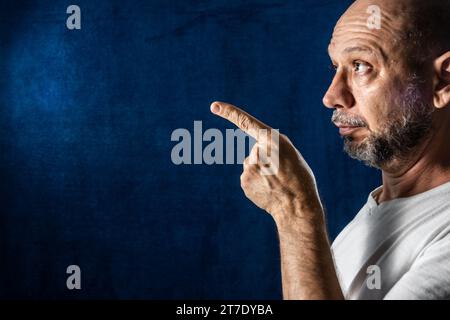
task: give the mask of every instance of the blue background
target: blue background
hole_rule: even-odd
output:
[[[281,299],[279,256],[276,229],[272,219],[246,199],[239,185],[240,165],[174,165],[171,161],[171,132],[177,128],[193,129],[193,120],[203,120],[203,128],[218,128],[223,131],[234,126],[209,114],[209,102],[216,100],[231,101],[289,136],[314,170],[326,209],[330,236],[332,240],[366,201],[368,192],[380,183],[379,173],[348,158],[342,151],[342,142],[335,127],[330,123],[331,111],[322,106],[321,100],[333,76],[326,50],[334,24],[351,1],[318,0],[200,1],[1,1],[0,8],[0,298],[106,298]],[[66,289],[66,267],[72,264],[80,265],[82,272],[82,291]],[[81,6],[82,30],[69,31],[66,27],[66,9],[71,3]]]

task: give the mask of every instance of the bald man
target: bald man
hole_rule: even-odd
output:
[[[244,163],[241,185],[247,197],[274,217],[279,235],[283,293],[284,299],[450,299],[450,5],[448,0],[430,1],[406,0],[391,1],[373,0],[360,0],[354,2],[337,23],[328,50],[336,72],[333,80],[323,99],[324,104],[333,111],[332,119],[344,141],[344,149],[350,156],[382,171],[382,185],[369,194],[367,202],[352,221],[330,246],[326,230],[323,208],[319,198],[314,176],[301,154],[283,134],[276,145],[267,137],[256,134],[261,129],[270,129],[267,125],[238,108],[226,103],[216,102],[211,105],[212,112],[230,121],[257,139],[257,143]],[[276,175],[261,174],[271,163],[259,163],[258,149],[268,146],[279,154]],[[368,13],[375,4],[380,10],[379,28],[368,25]]]

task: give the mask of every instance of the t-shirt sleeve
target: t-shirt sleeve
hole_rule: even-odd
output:
[[[410,269],[391,289],[383,299],[390,300],[437,300],[450,299],[450,234],[447,234],[445,237],[433,244],[424,251],[413,264]]]

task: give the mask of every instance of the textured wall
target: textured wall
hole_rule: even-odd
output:
[[[326,208],[331,239],[335,237],[366,200],[368,192],[379,184],[379,173],[349,159],[343,152],[337,130],[330,122],[331,112],[322,106],[321,99],[332,77],[326,49],[333,26],[350,1],[327,0],[193,1],[2,1],[0,8],[0,297],[129,298],[281,298],[281,291],[277,237],[274,222],[244,197],[239,185],[240,166],[174,165],[170,159],[172,131],[177,128],[193,129],[193,120],[203,120],[203,128],[232,128],[231,124],[209,114],[209,103],[214,100],[224,100],[245,107],[247,111],[290,136],[314,170]],[[76,264],[82,268],[82,291],[66,290],[66,266]],[[66,27],[66,7],[77,3],[82,9],[82,30],[69,31]]]

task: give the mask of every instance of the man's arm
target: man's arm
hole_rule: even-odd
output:
[[[212,112],[230,121],[242,130],[254,138],[257,142],[244,162],[244,170],[241,176],[241,185],[247,197],[259,207],[267,211],[274,219],[277,226],[280,244],[283,294],[284,299],[344,299],[343,295],[338,281],[327,236],[322,206],[320,202],[314,177],[311,170],[301,155],[286,136],[280,134],[279,139],[271,139],[272,135],[277,134],[273,129],[233,105],[220,102],[216,102],[211,105]],[[273,174],[267,174],[267,168],[277,167]],[[270,135],[260,134],[261,130],[270,131]],[[278,156],[276,160],[271,156],[274,151]]]
[[[280,245],[283,297],[288,300],[307,299],[344,299],[337,277],[323,218],[323,213],[321,208],[302,208],[302,204],[298,203],[295,200],[292,205],[284,209],[283,214],[276,215],[275,219],[278,230]]]

